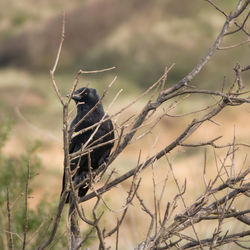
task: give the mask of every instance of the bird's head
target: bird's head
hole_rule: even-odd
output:
[[[77,90],[73,93],[72,98],[75,102],[77,104],[85,104],[89,106],[94,106],[99,101],[99,97],[97,93],[96,89],[83,87]],[[68,97],[70,96],[68,95],[67,95]]]

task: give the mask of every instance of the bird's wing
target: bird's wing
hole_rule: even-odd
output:
[[[92,140],[94,145],[104,143],[102,142],[107,142],[113,139],[114,139],[114,131],[112,122],[109,118],[109,120],[107,120],[103,123],[101,125],[98,130],[95,134],[93,140]],[[112,141],[111,144],[113,143]]]
[[[106,160],[110,154],[112,148],[114,143],[112,140],[114,139],[114,134],[112,121],[110,119],[108,120],[107,120],[101,125],[93,139],[93,145],[100,145],[104,143],[106,143],[105,144],[94,150],[97,156],[95,160],[96,164],[99,166],[106,161]]]
[[[74,152],[76,151],[74,150],[76,145],[76,141],[75,140],[71,140],[69,147],[69,154],[73,153]]]

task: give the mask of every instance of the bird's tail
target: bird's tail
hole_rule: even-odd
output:
[[[76,173],[76,174],[73,178],[73,182],[74,186],[76,186],[86,178],[86,174],[88,173],[81,173],[81,175],[80,175]],[[78,190],[78,197],[81,198],[79,197],[84,197],[86,194],[89,188],[88,189],[88,185],[87,187],[85,183],[84,185],[80,186]],[[65,189],[65,173],[63,177],[62,189],[60,197],[62,197],[62,195]],[[70,194],[68,194],[66,200],[65,204],[70,202]]]

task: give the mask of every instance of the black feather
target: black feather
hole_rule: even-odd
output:
[[[109,156],[114,143],[113,141],[114,137],[113,125],[111,119],[106,119],[110,117],[105,114],[102,104],[98,95],[95,89],[91,88],[81,88],[74,92],[72,98],[75,102],[77,106],[77,114],[71,124],[70,129],[69,135],[70,141],[69,150],[69,154],[79,151],[83,145],[87,142],[93,133],[93,138],[87,143],[86,147],[90,147],[94,146],[99,145],[106,142],[111,142],[96,148],[91,151],[90,156],[86,155],[71,160],[70,167],[72,172],[78,165],[79,167],[72,180],[75,186],[84,180],[89,171],[89,163],[92,169],[96,169],[105,162]],[[77,132],[89,127],[99,122],[103,117],[105,121],[98,125],[72,138],[73,132]],[[87,192],[89,188],[85,186],[80,186],[78,192],[78,196],[83,197]],[[62,194],[64,190],[65,186],[65,172],[63,178],[62,190]],[[69,201],[69,197],[67,197],[66,203],[70,202]],[[97,131],[94,130],[98,127]],[[88,162],[90,157],[90,163]]]

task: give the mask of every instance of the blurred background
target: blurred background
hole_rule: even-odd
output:
[[[66,33],[61,56],[56,74],[56,82],[63,95],[69,91],[78,70],[95,70],[115,66],[113,71],[81,78],[79,87],[88,85],[97,88],[100,94],[117,74],[118,78],[104,101],[105,108],[121,87],[123,92],[110,111],[111,114],[132,100],[163,75],[165,67],[175,63],[174,67],[168,75],[167,85],[172,85],[185,76],[199,61],[202,56],[206,54],[224,23],[224,17],[204,1],[198,0],[189,1],[177,0],[131,0],[127,1],[109,0],[53,0],[10,0],[0,2],[0,120],[2,124],[11,122],[11,130],[8,139],[2,149],[3,153],[14,158],[24,153],[27,147],[38,140],[42,145],[37,152],[43,166],[34,181],[34,192],[30,207],[34,209],[46,193],[47,197],[59,195],[63,168],[62,127],[62,109],[51,84],[49,72],[54,63],[61,35],[62,13],[66,11]],[[249,64],[249,48],[247,44],[237,48],[219,51],[191,84],[204,88],[220,90],[223,82],[227,88],[234,80],[234,66],[239,62],[242,66]],[[122,172],[131,168],[137,160],[139,150],[143,147],[144,156],[160,149],[175,138],[191,120],[192,117],[172,118],[168,117],[163,119],[154,133],[140,142],[131,145],[115,164]],[[203,141],[219,135],[223,135],[222,143],[228,143],[232,141],[235,129],[238,140],[245,143],[249,142],[249,108],[243,105],[223,112],[216,120],[221,126],[210,124],[190,139],[194,141]],[[201,166],[205,152],[194,149],[185,149],[171,154],[176,161],[178,177],[183,181],[185,177],[192,179],[202,173]],[[195,97],[183,102],[175,109],[176,115],[196,110],[211,104],[211,98]],[[217,3],[227,14],[235,7],[235,0],[222,0]],[[222,46],[228,46],[245,40],[244,36],[238,34],[224,40]],[[147,101],[143,99],[124,113],[123,117],[136,114]],[[137,232],[127,233],[132,247],[142,236]],[[194,195],[196,187],[192,181],[188,181],[190,195]],[[152,172],[146,170],[144,180],[150,179]],[[129,227],[136,224],[132,214],[131,221],[127,222]],[[152,152],[152,142],[159,136],[156,146]],[[164,167],[159,167],[159,179],[161,177]],[[250,73],[245,73],[244,78],[246,84]],[[151,191],[151,184],[145,183]],[[138,215],[138,225],[140,225],[140,216]],[[242,156],[247,154],[244,148]],[[238,162],[243,162],[242,157]]]

